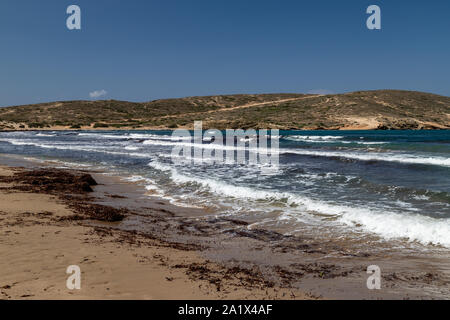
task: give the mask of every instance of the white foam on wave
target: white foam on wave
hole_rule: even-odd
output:
[[[164,146],[171,147],[177,146],[181,147],[196,148],[214,150],[221,150],[242,151],[246,151],[254,153],[273,154],[277,154],[279,153],[277,149],[266,148],[260,147],[253,147],[241,145],[236,146],[211,143],[207,144],[186,142],[174,142],[168,143],[160,141],[147,140],[142,143],[146,145]]]
[[[301,150],[281,149],[279,153],[289,153],[293,154],[306,155],[326,157],[340,157],[350,159],[354,159],[366,161],[372,161],[370,160],[380,161],[397,162],[402,163],[415,164],[434,165],[441,166],[450,167],[450,158],[442,157],[420,156],[416,156],[403,154],[385,153],[363,153],[353,152],[331,151],[323,151]]]
[[[35,135],[38,137],[53,137],[57,135],[52,134],[36,133],[38,134]]]
[[[134,151],[141,149],[139,147],[135,146],[127,146],[123,149],[127,150]]]
[[[51,144],[53,145],[39,143],[29,140],[2,139],[0,141],[8,142],[8,143],[21,146],[24,145],[34,146],[46,149],[69,150],[82,151],[102,153],[110,154],[115,155],[122,155],[135,157],[142,158],[152,159],[155,155],[151,153],[121,152],[122,151],[115,151],[116,147],[100,146],[95,146],[73,145],[69,145],[65,143],[57,144]]]
[[[450,247],[450,219],[437,219],[413,213],[406,214],[392,213],[393,212],[385,213],[375,212],[368,210],[354,209],[341,216],[340,221],[351,226],[362,225],[365,230],[378,234],[387,239],[405,239],[409,241],[419,242],[426,245],[430,244],[439,245]]]
[[[130,134],[128,133],[113,135],[114,134],[96,133],[78,133],[78,136],[85,137],[91,137],[99,139],[125,140],[134,139],[141,139],[139,140],[148,139],[152,140],[171,141],[178,141],[190,139],[189,137],[173,137],[168,135],[148,134],[142,134],[134,133]]]
[[[6,137],[30,137],[35,135],[35,132],[31,131],[13,131],[9,132],[1,132],[0,135]]]
[[[257,153],[278,154],[293,154],[326,157],[340,157],[349,159],[353,159],[365,161],[382,161],[403,163],[410,164],[415,164],[432,165],[450,167],[450,158],[446,157],[426,156],[413,155],[398,153],[391,153],[387,152],[383,153],[371,152],[362,153],[357,151],[350,151],[346,152],[340,151],[327,151],[290,149],[286,149],[256,148],[233,146],[210,144],[198,144],[187,142],[172,142],[168,143],[164,141],[146,140],[142,143],[146,145],[179,146],[188,147],[195,147],[204,149],[223,150],[242,150]],[[126,155],[144,158],[151,158],[153,154],[143,153],[131,153],[112,151],[115,147],[101,146],[89,146],[69,145],[66,143],[59,143],[51,144],[36,142],[36,140],[26,139],[0,139],[2,141],[15,145],[30,145],[48,149],[71,150],[102,152],[111,154]],[[124,150],[140,150],[133,146],[126,146]]]
[[[335,142],[338,140],[344,139],[344,136],[313,136],[297,135],[294,135],[290,136],[286,136],[285,139],[287,140],[304,142],[325,143]]]
[[[153,180],[147,178],[140,175],[132,175],[134,176],[124,177],[123,180],[144,185],[145,189],[150,192],[151,192],[151,195],[158,196],[163,196],[163,193],[161,189],[157,186]]]
[[[49,163],[53,163],[58,164],[63,168],[74,168],[72,167],[81,168],[87,168],[92,167],[90,164],[78,163],[66,161],[58,160],[46,160],[43,162]]]
[[[367,145],[379,145],[388,144],[391,142],[368,142],[352,141],[339,141],[339,143],[346,144],[350,144]]]
[[[430,200],[430,197],[425,195],[417,195],[413,196],[413,199],[417,200],[426,201]]]
[[[67,143],[60,143],[62,142],[51,144],[35,142],[39,140],[30,140],[24,139],[20,140],[14,139],[0,139],[2,141],[7,142],[13,145],[24,146],[34,146],[46,149],[70,150],[87,151],[99,151],[111,149],[114,147],[100,146],[91,147],[93,146],[71,145]]]
[[[36,142],[34,142],[38,140],[18,139],[0,139],[0,141],[6,142],[12,144],[12,145],[23,146],[34,146],[42,148],[50,149],[54,148],[55,149],[62,149],[64,148],[57,146],[59,145],[51,145],[43,143]]]
[[[427,245],[432,244],[450,247],[450,219],[437,219],[413,213],[398,213],[377,208],[353,207],[313,199],[297,194],[257,189],[245,186],[237,186],[203,177],[195,177],[179,173],[176,169],[168,165],[154,161],[148,165],[160,171],[170,172],[173,182],[180,184],[194,183],[200,185],[216,195],[250,200],[283,201],[290,207],[297,205],[296,216],[299,220],[304,220],[307,213],[318,213],[322,216],[336,217],[338,222],[346,226],[374,233],[386,239],[403,239]],[[292,218],[292,212],[288,215]]]
[[[317,156],[328,157],[340,157],[350,159],[355,159],[365,161],[382,161],[415,164],[432,165],[450,167],[450,158],[431,156],[417,156],[405,154],[383,153],[368,152],[364,153],[353,151],[344,152],[340,151],[317,151],[309,150],[287,149],[283,148],[278,150],[267,148],[256,148],[233,146],[210,144],[199,144],[183,142],[175,142],[168,145],[157,141],[146,140],[142,143],[145,145],[158,145],[190,147],[195,147],[204,149],[225,150],[243,150],[251,152],[269,153],[276,154],[278,153],[283,154],[293,154]]]
[[[78,133],[78,136],[93,137],[100,139],[129,139],[129,137],[124,135],[114,135],[98,133]]]
[[[146,181],[147,179],[142,176],[138,175],[135,175],[131,176],[123,178],[126,181],[133,182],[137,182]]]
[[[304,142],[311,143],[335,143],[348,144],[371,145],[378,145],[389,144],[390,142],[375,141],[371,142],[355,141],[341,141],[345,139],[345,137],[343,136],[307,136],[296,135],[292,136],[287,136],[283,139],[294,141]]]
[[[131,134],[127,137],[135,139],[146,139],[160,141],[174,141],[191,140],[191,137],[182,137],[165,135],[149,134]]]

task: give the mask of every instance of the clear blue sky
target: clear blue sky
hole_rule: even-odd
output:
[[[341,92],[385,88],[415,90],[450,95],[450,0],[392,0],[386,1],[336,0],[129,0],[0,0],[0,106],[61,100],[89,99],[89,93],[98,90],[108,91],[102,99],[117,99],[141,101],[172,97],[235,93],[290,92]],[[82,12],[82,31],[69,31],[66,27],[66,8],[72,4],[80,5]],[[372,4],[380,5],[382,12],[382,31],[371,31],[366,28],[366,8]]]

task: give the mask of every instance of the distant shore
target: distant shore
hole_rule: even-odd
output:
[[[60,101],[0,108],[0,130],[150,130],[192,129],[194,121],[203,121],[203,129],[271,129],[294,130],[391,130],[450,129],[450,98],[429,93],[397,90],[378,90],[374,91],[361,91],[342,94],[303,94],[289,93],[267,94],[246,94],[224,95],[157,100],[145,102],[135,102],[111,100],[73,101]]]
[[[111,131],[172,131],[177,129],[188,130],[194,130],[193,126],[184,126],[182,127],[173,128],[165,127],[144,127],[140,128],[124,127],[120,128],[112,127],[104,127],[100,128],[86,127],[75,129],[68,127],[53,127],[34,129],[36,128],[20,129],[0,129],[0,132],[17,132],[40,131]],[[281,128],[255,128],[255,130],[276,130],[309,131],[384,131],[389,130],[393,131],[410,130],[414,131],[431,130],[450,130],[450,128],[438,128],[426,129],[422,128],[418,129],[412,129],[392,128],[388,129],[372,128],[365,126],[359,127],[343,127],[323,129],[324,128],[293,128],[289,129]],[[241,129],[247,130],[252,128],[234,128],[234,130]],[[205,127],[204,130],[217,129]]]

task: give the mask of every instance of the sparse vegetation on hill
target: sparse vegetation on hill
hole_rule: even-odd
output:
[[[104,101],[68,101],[0,108],[0,130],[70,129],[104,129],[191,128],[195,120],[203,120],[205,128],[269,128],[292,129],[450,129],[450,98],[432,94],[407,91],[381,90],[332,95],[276,94],[244,95],[231,95],[159,100],[143,103],[110,100]]]

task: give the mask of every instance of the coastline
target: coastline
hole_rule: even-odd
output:
[[[145,102],[135,102],[112,100],[86,100],[49,102],[0,108],[0,128],[7,130],[25,130],[29,129],[62,130],[80,129],[85,130],[151,130],[192,129],[194,121],[202,121],[204,129],[216,129],[223,130],[232,128],[251,129],[308,130],[393,130],[450,129],[450,115],[448,109],[450,102],[449,97],[422,92],[399,90],[372,90],[351,92],[339,94],[295,94],[289,93],[216,95],[154,100]]]
[[[447,256],[440,257],[434,254],[401,253],[392,248],[385,252],[352,251],[342,240],[331,243],[324,243],[317,239],[288,236],[269,230],[251,228],[248,222],[228,219],[203,210],[175,206],[163,199],[145,196],[141,186],[104,173],[71,169],[61,171],[48,164],[36,164],[24,158],[2,156],[2,177],[11,177],[12,173],[45,170],[76,175],[89,173],[99,184],[92,187],[93,191],[72,196],[62,186],[45,189],[45,185],[35,184],[36,176],[26,181],[15,178],[1,182],[0,203],[2,237],[0,241],[2,260],[0,268],[3,272],[0,284],[0,298],[15,299],[273,299],[313,299],[320,298],[343,299],[430,299],[450,296]],[[85,283],[79,292],[67,291],[65,269],[72,264],[80,265]],[[383,291],[371,291],[366,288],[366,268],[374,263],[383,267]],[[109,215],[96,214],[116,211],[125,217],[113,222],[108,221]],[[103,206],[105,210],[91,210],[92,206]]]
[[[0,262],[0,299],[159,299],[177,300],[182,299],[307,299],[311,298],[295,289],[265,286],[265,282],[245,270],[231,270],[206,260],[198,254],[195,247],[133,232],[115,230],[118,222],[100,221],[97,217],[90,218],[86,216],[79,218],[77,210],[72,207],[75,202],[71,197],[65,199],[63,194],[34,189],[26,192],[27,184],[14,177],[15,174],[40,171],[0,165],[0,178],[10,178],[11,182],[0,182],[0,250],[2,258]],[[66,268],[71,265],[79,265],[82,272],[82,281],[81,290],[70,291],[66,287]],[[81,194],[82,203],[97,202]],[[100,178],[102,182],[113,183],[112,178]],[[79,174],[76,170],[65,170],[60,172]],[[123,197],[116,195],[110,195],[112,199]],[[106,205],[106,211],[115,210]],[[108,186],[102,185],[108,190]]]
[[[37,132],[42,131],[46,132],[53,131],[59,132],[68,131],[82,132],[83,131],[92,131],[96,132],[107,131],[131,131],[129,132],[150,130],[153,131],[172,131],[177,129],[184,130],[194,130],[193,124],[188,126],[179,126],[175,128],[166,126],[161,126],[155,127],[151,126],[135,127],[106,127],[96,128],[89,126],[79,128],[63,127],[30,128],[21,128],[7,129],[1,128],[0,132]],[[271,126],[271,130],[282,130],[305,131],[373,131],[402,131],[406,130],[417,131],[433,131],[450,130],[450,127],[445,127],[433,126],[425,128],[424,127],[418,128],[403,128],[399,127],[397,128],[393,127],[385,129],[380,128],[378,126],[363,125],[359,126],[341,126],[328,128],[318,127],[303,127],[295,128],[287,127]],[[242,129],[246,130],[250,129],[261,130],[266,128],[243,127]],[[205,125],[203,130],[218,129],[211,126]]]

